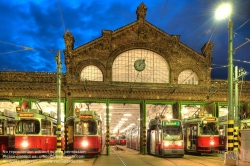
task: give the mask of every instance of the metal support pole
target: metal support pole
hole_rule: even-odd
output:
[[[231,16],[229,16],[228,29],[229,34],[228,53],[228,103],[229,107],[228,116],[228,152],[233,151],[233,146],[234,148],[233,142],[234,144],[234,138],[233,134],[234,130],[234,115],[233,98],[233,57],[232,59],[233,51],[233,21],[231,20]]]
[[[110,145],[109,147],[110,143],[110,136],[109,133],[110,135],[109,127],[110,123],[108,122],[110,121],[109,118],[109,101],[107,101],[106,106],[106,155],[109,155],[110,153]]]
[[[61,107],[60,109],[61,103],[61,70],[62,66],[60,54],[60,50],[58,50],[58,52],[55,58],[57,63],[57,133],[56,131],[57,137],[57,154],[56,156],[60,158],[61,155],[62,157],[62,153],[61,148],[62,148],[61,141]]]
[[[238,66],[235,66],[235,116],[234,131],[234,151],[238,151],[238,137],[239,121],[239,106],[238,91]]]
[[[143,154],[145,155],[146,153],[146,139],[147,141],[146,132],[147,132],[146,127],[146,103],[144,100],[142,103],[142,114],[143,112],[142,126],[143,126],[142,131],[143,135],[142,136],[143,144],[142,148],[143,146],[142,153]]]

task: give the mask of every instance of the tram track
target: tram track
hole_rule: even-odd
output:
[[[122,162],[124,166],[128,166],[129,165],[125,162],[123,158],[125,157],[122,158],[120,154],[118,153],[113,149],[112,149],[118,157]],[[136,153],[134,154],[139,157],[136,157],[148,165],[152,166],[154,165],[149,162],[145,160],[137,154]],[[134,153],[134,151],[133,150],[129,151]]]
[[[140,156],[139,154],[135,154],[139,157],[138,158],[151,166],[155,166],[151,163],[150,163],[141,157]],[[180,166],[177,162],[169,160],[167,161],[172,162],[170,163],[174,164],[174,166]],[[129,151],[134,152],[134,150],[130,149],[128,149]],[[159,159],[161,159],[160,156]],[[161,158],[164,159],[166,158]]]
[[[21,166],[24,166],[35,163],[35,162],[39,162],[44,159],[34,159],[30,160],[24,159],[14,159],[6,162],[1,163],[0,165],[4,165],[8,164],[6,165],[17,163],[21,163]]]

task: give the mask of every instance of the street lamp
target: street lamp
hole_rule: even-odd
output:
[[[231,5],[232,4],[228,3],[220,6],[216,11],[216,17],[217,19],[221,19],[227,17],[229,18],[228,27],[228,33],[229,37],[228,42],[228,107],[229,110],[228,113],[228,151],[233,151],[234,147],[234,116],[233,97],[233,57],[232,59],[233,51],[233,22],[231,19],[231,12],[232,10]]]

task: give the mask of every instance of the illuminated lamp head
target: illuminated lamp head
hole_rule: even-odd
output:
[[[21,143],[21,146],[24,148],[28,147],[29,144],[28,143],[27,137],[23,137],[23,139]]]
[[[82,142],[82,146],[85,147],[89,146],[88,145],[88,141],[87,140],[83,140]]]
[[[166,147],[170,145],[169,144],[168,142],[164,142],[164,146]]]
[[[178,142],[177,144],[178,146],[182,146],[182,142]]]
[[[210,145],[214,145],[214,141],[210,141]]]

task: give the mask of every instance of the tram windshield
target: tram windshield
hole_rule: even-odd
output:
[[[112,137],[111,135],[110,140],[116,140],[116,139],[113,135]]]
[[[124,135],[118,137],[121,139],[126,139],[126,136]]]
[[[163,134],[163,140],[182,140],[183,138],[183,133],[181,123],[177,121],[173,122],[163,122],[162,130]]]
[[[96,135],[97,133],[97,126],[96,121],[85,121],[81,120],[80,122],[76,122],[75,125],[75,130],[76,128],[75,133],[77,135]]]
[[[17,122],[16,129],[16,134],[39,134],[40,130],[40,122],[37,120],[21,120]]]
[[[206,123],[208,124],[204,124],[201,128],[201,133],[200,131],[201,135],[218,135],[219,133],[219,132],[218,128],[217,123]]]

